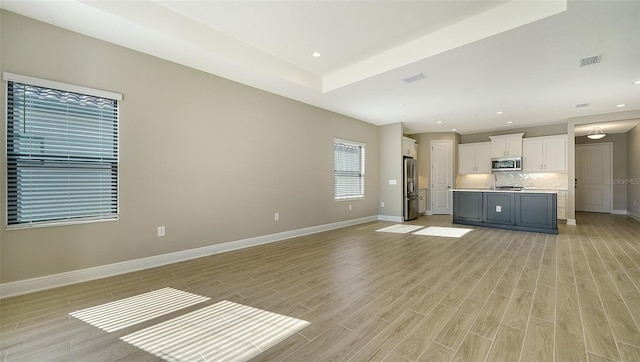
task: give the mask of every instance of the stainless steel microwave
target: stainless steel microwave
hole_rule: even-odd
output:
[[[491,158],[492,167],[492,171],[522,171],[522,157],[511,157],[507,158]]]

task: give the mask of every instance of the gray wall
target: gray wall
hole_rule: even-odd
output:
[[[613,155],[613,171],[612,178],[615,180],[626,180],[627,176],[627,133],[620,133],[618,134],[607,134],[607,136],[599,140],[591,140],[584,136],[575,137],[575,144],[612,143]],[[614,183],[612,186],[613,191],[612,198],[612,210],[621,211],[627,210],[627,184],[626,183]]]
[[[533,137],[549,136],[552,135],[567,134],[567,126],[566,123],[555,124],[523,128],[515,128],[495,131],[472,134],[460,135],[460,143],[464,143],[485,142],[490,141],[490,136],[510,134],[521,133],[525,133],[524,138]]]
[[[640,218],[640,125],[637,125],[627,133],[627,178],[629,182],[627,185],[627,211],[635,216],[635,217]]]
[[[353,119],[137,52],[58,28],[2,10],[1,17],[1,70],[8,72],[122,93],[124,97],[121,108],[120,221],[7,231],[0,229],[1,276],[0,282],[4,283],[190,249],[258,236],[374,215],[378,213],[378,127]],[[333,137],[366,142],[366,161],[365,200],[336,203],[333,198]],[[166,237],[156,238],[156,226],[166,225]],[[6,170],[2,166],[1,189],[5,189]],[[396,155],[400,154],[401,131],[398,135]],[[274,212],[280,212],[280,221],[274,222]],[[2,221],[6,220],[3,193]],[[400,203],[400,196],[386,201]],[[4,116],[4,101],[0,112]],[[3,147],[1,159],[6,159]]]
[[[378,214],[395,218],[402,217],[402,203],[403,167],[402,144],[402,123],[396,123],[379,127],[379,184],[380,194],[379,201],[384,202],[385,206],[378,205]],[[396,180],[396,185],[390,185],[388,180]]]

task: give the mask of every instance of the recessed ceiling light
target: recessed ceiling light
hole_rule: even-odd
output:
[[[500,111],[496,112],[497,115],[499,115],[503,114],[503,111]]]
[[[321,56],[321,53],[316,51],[317,52],[313,52],[312,55],[313,57],[317,58]]]
[[[507,124],[511,124],[514,122],[512,121],[507,121]]]
[[[456,128],[452,128],[452,131],[457,131],[457,129]]]
[[[576,107],[577,108],[581,108],[588,107],[589,105],[589,103],[582,103],[580,104],[576,104],[575,108]]]
[[[473,114],[472,117],[476,117],[479,115],[477,114]]]
[[[626,106],[626,104],[620,104],[616,105],[617,108],[621,108]]]
[[[520,109],[524,109],[523,110],[528,108],[528,106],[521,106]]]
[[[640,85],[640,80],[638,80],[633,83],[633,84],[638,85]]]
[[[435,123],[440,124],[444,123],[442,122],[444,121],[438,121]]]

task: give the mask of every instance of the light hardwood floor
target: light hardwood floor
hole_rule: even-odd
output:
[[[309,321],[311,325],[254,358],[258,361],[440,361],[640,361],[640,223],[626,216],[578,213],[578,226],[560,225],[559,236],[476,227],[460,239],[375,232],[393,223],[374,222],[95,281],[2,300],[0,304],[0,360],[9,361],[151,361],[160,359],[121,341],[120,337],[199,308],[201,304],[109,334],[67,315],[71,312],[169,286],[212,298],[206,304],[227,300]],[[448,216],[429,216],[410,223],[420,225],[451,226]]]

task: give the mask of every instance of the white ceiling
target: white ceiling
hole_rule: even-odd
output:
[[[14,12],[323,108],[379,125],[402,122],[407,133],[456,131],[461,134],[565,122],[568,118],[640,109],[640,71],[640,1],[329,1],[70,1],[2,0],[0,7]],[[601,54],[602,63],[579,68],[579,59]],[[400,80],[424,72],[426,79],[407,84]],[[315,50],[323,54],[318,59],[310,56]],[[579,103],[589,103],[589,107],[575,108]]]

